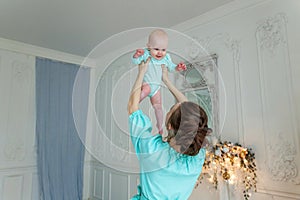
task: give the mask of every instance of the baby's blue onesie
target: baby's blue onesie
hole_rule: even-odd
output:
[[[162,73],[161,65],[164,64],[166,68],[167,67],[170,72],[174,71],[177,65],[173,63],[169,54],[167,53],[165,57],[163,59],[159,60],[155,59],[156,58],[151,57],[150,53],[148,49],[144,49],[144,55],[141,56],[137,58],[133,58],[133,55],[132,58],[132,62],[137,65],[141,63],[142,61],[146,62],[146,61],[150,55],[151,59],[149,63],[148,69],[145,75],[144,76],[144,82],[148,83],[151,89],[149,96],[152,97],[160,88],[161,87]]]

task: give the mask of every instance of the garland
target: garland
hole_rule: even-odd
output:
[[[255,154],[253,153],[251,148],[246,148],[237,143],[234,144],[230,142],[224,141],[226,142],[220,142],[213,146],[212,150],[206,152],[206,158],[203,166],[203,170],[201,174],[199,180],[199,184],[203,178],[206,177],[208,181],[212,184],[215,189],[218,189],[218,183],[220,179],[230,184],[234,184],[236,187],[241,189],[243,193],[244,199],[247,200],[251,197],[251,191],[257,192],[256,183],[257,185],[257,177],[256,172],[257,170],[255,162]]]

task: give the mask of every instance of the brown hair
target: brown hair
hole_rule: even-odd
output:
[[[196,104],[192,102],[183,102],[171,115],[168,120],[166,124],[170,124],[172,128],[169,132],[168,138],[175,138],[176,145],[180,145],[180,153],[192,156],[197,155],[203,144],[205,138],[211,131],[207,124],[208,122],[208,118],[206,113],[203,108]]]

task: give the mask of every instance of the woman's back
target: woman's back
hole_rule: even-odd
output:
[[[166,142],[162,142],[162,137],[158,134],[154,136],[151,133],[152,127],[151,122],[147,116],[146,117],[140,109],[129,116],[131,138],[139,160],[140,166],[140,182],[141,186],[138,187],[138,194],[132,199],[149,199],[153,200],[157,199],[162,200],[176,200],[174,199],[183,200],[187,199],[191,194],[197,179],[201,172],[205,157],[205,149],[201,149],[199,153],[195,156],[190,156],[178,153]]]

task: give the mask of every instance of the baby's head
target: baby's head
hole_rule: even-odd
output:
[[[150,51],[150,55],[154,58],[158,60],[160,60],[164,58],[166,56],[168,44],[168,36],[166,32],[161,29],[155,29],[149,36],[147,46]]]

